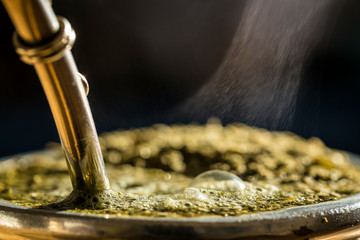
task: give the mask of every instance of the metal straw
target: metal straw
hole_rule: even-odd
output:
[[[26,63],[34,66],[39,77],[49,103],[66,157],[73,188],[79,190],[89,190],[93,191],[109,189],[109,184],[95,127],[83,83],[83,79],[79,74],[70,50],[75,40],[75,33],[66,19],[56,17],[48,0],[1,0],[5,7],[15,27],[14,42],[16,50],[22,60]]]

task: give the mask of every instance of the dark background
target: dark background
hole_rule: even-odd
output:
[[[88,79],[90,86],[89,99],[99,133],[120,128],[124,129],[149,125],[160,122],[167,123],[188,123],[193,121],[204,123],[211,115],[220,118],[224,123],[239,122],[275,130],[290,130],[305,137],[318,136],[332,147],[360,153],[360,111],[360,2],[356,0],[303,0],[229,0],[225,1],[211,0],[110,0],[106,1],[94,0],[53,0],[53,6],[56,13],[65,17],[71,22],[77,33],[77,39],[73,52],[79,69]],[[16,55],[11,43],[13,28],[4,9],[0,5],[0,26],[1,34],[0,57],[0,156],[40,149],[49,141],[58,141],[58,137],[47,102],[33,68],[22,63]]]

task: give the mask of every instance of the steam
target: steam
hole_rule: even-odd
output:
[[[281,0],[251,0],[242,12],[242,17],[231,45],[225,57],[215,73],[207,83],[184,104],[179,107],[181,115],[186,115],[189,119],[200,119],[204,121],[211,116],[217,116],[225,122],[239,121],[254,125],[275,129],[284,129],[290,126],[296,109],[296,104],[299,93],[299,88],[303,74],[303,69],[310,52],[319,42],[324,28],[326,17],[321,17],[327,15],[331,5],[328,0],[311,1]]]

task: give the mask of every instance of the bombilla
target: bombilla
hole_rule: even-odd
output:
[[[109,189],[109,182],[106,173],[98,138],[83,83],[84,78],[79,74],[71,52],[71,48],[75,39],[75,34],[67,19],[56,17],[48,0],[1,0],[16,29],[13,41],[21,60],[34,66],[45,93],[51,109],[65,154],[70,176],[74,190],[98,191]]]

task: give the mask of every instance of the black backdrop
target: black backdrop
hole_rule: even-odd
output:
[[[360,2],[356,0],[337,1],[333,0],[306,1],[288,0],[229,0],[225,1],[211,0],[136,0],[122,1],[78,0],[53,0],[55,12],[69,19],[78,34],[73,53],[79,69],[88,79],[90,86],[89,99],[98,131],[102,132],[120,128],[147,126],[159,122],[170,123],[195,121],[204,123],[209,116],[217,116],[225,123],[238,121],[270,129],[293,131],[305,137],[318,136],[329,146],[360,153],[360,115],[359,111],[360,93]],[[13,28],[5,11],[1,5],[0,14],[1,43],[0,48],[0,156],[40,149],[49,141],[58,141],[57,133],[44,95],[33,69],[18,60],[11,43]]]

